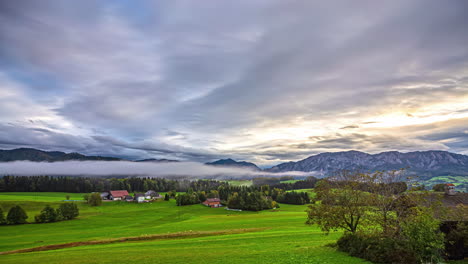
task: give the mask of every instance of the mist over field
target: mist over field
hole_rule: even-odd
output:
[[[142,162],[120,161],[75,161],[53,162],[44,162],[17,161],[13,162],[0,163],[0,175],[13,175],[24,176],[47,175],[57,176],[61,175],[74,176],[136,176],[159,177],[167,177],[206,178],[216,178],[220,179],[231,178],[242,178],[264,176],[275,177],[286,176],[313,176],[316,172],[300,172],[296,171],[276,173],[271,173],[259,171],[255,171],[244,168],[228,167],[210,166],[195,162],[161,163]]]

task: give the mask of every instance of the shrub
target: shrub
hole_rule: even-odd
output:
[[[18,205],[11,207],[8,213],[6,221],[7,221],[7,224],[25,224],[28,217],[25,211]]]
[[[348,253],[352,256],[358,257],[377,263],[405,263],[409,264],[416,263],[420,263],[414,253],[407,249],[408,245],[405,241],[402,241],[395,238],[383,237],[375,235],[370,235],[347,233],[340,238],[337,242],[338,249]]]
[[[442,252],[444,248],[444,234],[440,232],[439,228],[440,224],[440,221],[436,220],[426,208],[415,208],[415,212],[401,223],[402,233],[403,237],[407,240],[409,247],[416,255],[421,262],[428,263],[439,263],[442,259]]]
[[[55,222],[58,220],[58,216],[57,211],[48,205],[46,205],[46,207],[42,210],[40,214],[35,216],[35,222],[38,223],[42,223]]]
[[[76,218],[79,214],[79,210],[76,204],[74,203],[64,203],[60,205],[58,210],[59,214],[63,219],[64,220],[70,220]]]
[[[102,204],[102,200],[100,194],[101,193],[93,193],[89,195],[85,195],[84,197],[88,204],[92,206],[100,206]]]

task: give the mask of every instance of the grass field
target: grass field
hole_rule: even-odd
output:
[[[176,235],[172,238],[161,238],[137,241],[82,246],[53,250],[5,255],[0,255],[0,263],[113,263],[117,262],[132,263],[352,263],[368,263],[360,259],[351,257],[324,245],[334,242],[340,234],[323,235],[317,228],[304,225],[306,206],[282,205],[280,209],[258,212],[236,212],[228,211],[223,208],[209,208],[199,205],[179,207],[172,201],[140,204],[121,202],[105,202],[101,207],[93,207],[80,203],[80,217],[76,220],[45,224],[30,224],[14,226],[0,226],[0,252],[50,245],[73,242],[103,240],[115,238],[161,234]],[[65,193],[0,193],[0,205],[5,212],[15,204],[23,205],[29,216],[29,222],[47,204],[56,207],[65,199]],[[70,194],[71,199],[80,199],[83,194]],[[195,235],[177,237],[179,233]],[[205,232],[205,236],[196,236],[200,232]]]
[[[305,206],[281,204],[281,209],[258,212],[238,212],[228,211],[223,208],[208,208],[201,205],[195,205],[179,207],[171,200],[140,204],[121,202],[105,202],[101,207],[93,207],[80,203],[80,216],[75,220],[44,224],[30,224],[14,226],[0,226],[0,252],[66,243],[93,241],[101,244],[87,245],[35,252],[0,255],[0,263],[137,263],[304,263],[370,263],[350,256],[326,245],[335,242],[341,233],[335,233],[325,236],[315,227],[305,225]],[[0,206],[5,211],[15,204],[19,204],[27,210],[30,222],[46,203],[56,208],[66,196],[62,193],[0,193]],[[80,198],[82,194],[70,194],[72,198]],[[109,239],[120,239],[118,243]]]

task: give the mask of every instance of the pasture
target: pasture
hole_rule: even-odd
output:
[[[102,206],[92,207],[80,202],[80,216],[75,220],[43,224],[29,224],[13,226],[0,226],[0,252],[61,244],[64,243],[98,241],[97,245],[86,245],[26,253],[0,255],[0,263],[113,263],[117,262],[132,263],[320,263],[369,263],[360,259],[348,256],[326,245],[335,241],[341,233],[336,233],[325,236],[315,227],[305,225],[305,206],[281,204],[280,209],[257,212],[240,212],[228,211],[223,208],[208,208],[201,205],[195,205],[179,207],[172,200],[141,204],[121,202],[104,202]],[[20,204],[28,213],[30,222],[46,203],[56,208],[65,197],[65,193],[0,193],[0,205],[5,212],[14,204]],[[82,194],[70,194],[71,199],[80,198]]]

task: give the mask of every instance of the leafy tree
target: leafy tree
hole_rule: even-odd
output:
[[[432,212],[429,208],[414,207],[412,214],[403,221],[401,225],[402,227],[402,236],[409,242],[408,244],[412,251],[416,253],[417,258],[423,263],[439,263],[442,259],[442,253],[444,246],[444,236],[439,229],[440,222],[433,217]]]
[[[364,224],[364,220],[368,214],[366,207],[371,198],[369,194],[359,190],[355,187],[360,182],[349,181],[339,189],[334,186],[334,182],[325,180],[318,182],[316,189],[316,203],[309,205],[307,211],[308,217],[307,224],[316,224],[325,232],[334,231],[341,228],[354,234],[359,229],[360,225]],[[356,175],[346,175],[348,179],[355,178]]]
[[[167,201],[171,200],[170,199],[170,197],[166,192],[164,200]]]
[[[63,203],[59,205],[58,211],[60,216],[65,220],[70,220],[76,218],[79,214],[79,210],[76,204],[74,203]]]
[[[87,203],[92,206],[100,206],[102,204],[102,200],[100,194],[98,193],[93,193],[87,196]]]
[[[0,225],[6,224],[6,220],[2,209],[0,206]]]
[[[57,211],[48,205],[46,205],[44,209],[40,212],[40,214],[35,216],[35,222],[40,223],[56,222],[58,218],[58,216]]]
[[[10,209],[7,216],[7,224],[22,224],[26,223],[26,220],[28,217],[25,211],[18,205],[11,207]]]
[[[70,200],[70,195],[66,195],[66,200]]]

